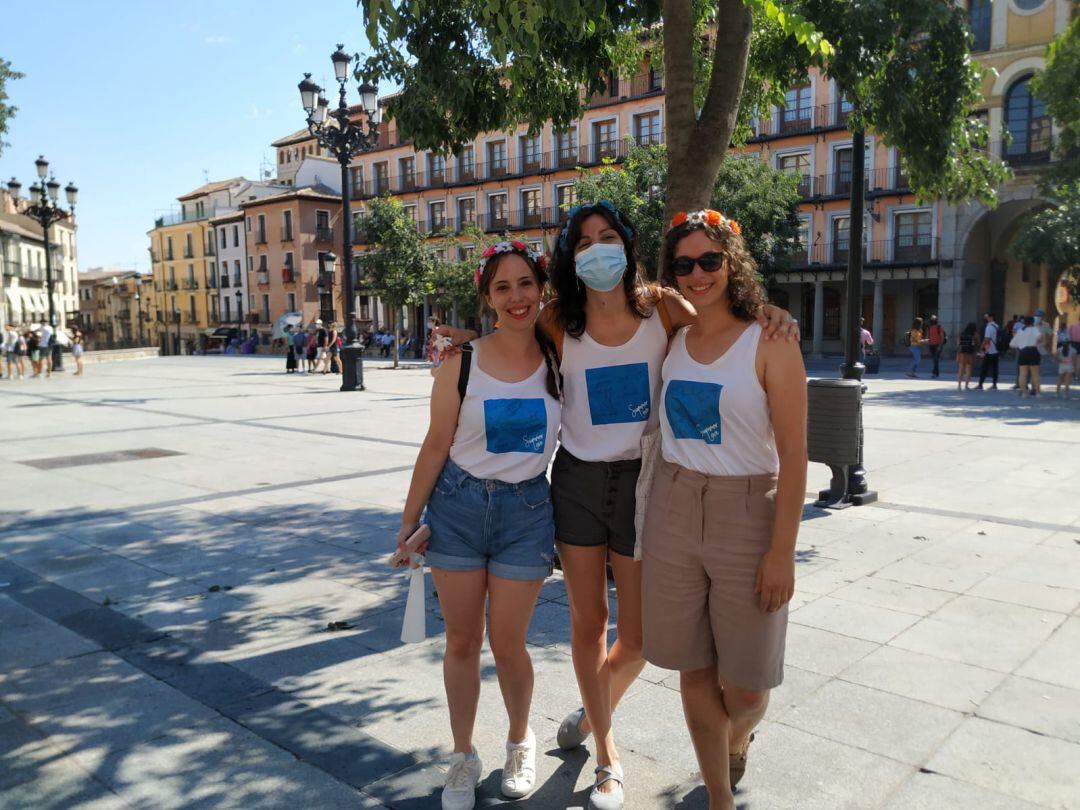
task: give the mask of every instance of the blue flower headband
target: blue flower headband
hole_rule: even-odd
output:
[[[602,207],[612,213],[621,232],[628,239],[632,240],[634,235],[633,229],[610,200],[605,199],[592,203],[587,203],[576,205],[569,209],[567,219],[559,238],[559,247],[564,252],[569,249],[567,238],[570,225],[577,215],[582,212]]]

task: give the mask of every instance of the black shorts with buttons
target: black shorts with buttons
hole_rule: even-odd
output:
[[[610,462],[580,460],[561,446],[556,454],[551,476],[551,492],[557,540],[570,545],[583,546],[607,546],[612,552],[633,558],[636,538],[635,524],[636,486],[641,466],[641,459]]]

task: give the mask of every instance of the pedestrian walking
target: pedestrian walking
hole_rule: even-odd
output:
[[[933,379],[939,378],[940,372],[939,364],[941,355],[944,350],[947,340],[947,333],[943,326],[939,323],[936,315],[931,315],[927,333],[928,346],[933,362],[931,375]]]
[[[27,348],[27,354],[30,360],[31,366],[33,371],[32,378],[36,378],[41,376],[42,368],[40,354],[40,341],[39,330],[28,330],[25,336],[25,340]]]
[[[306,352],[307,334],[304,329],[298,327],[294,333],[289,336],[295,355],[297,364],[296,371],[306,373],[307,369],[306,362]]]
[[[764,300],[755,265],[745,246],[737,223],[711,210],[675,216],[661,250],[661,277],[690,301],[697,313],[697,324],[678,331],[664,364],[661,406],[662,456],[651,490],[645,524],[642,594],[644,657],[655,665],[679,671],[684,713],[712,808],[735,808],[731,785],[745,770],[749,746],[768,705],[769,691],[782,682],[788,604],[794,589],[795,545],[804,500],[806,477],[806,376],[799,347],[789,342],[765,341],[753,315]]]
[[[1020,395],[1026,398],[1029,393],[1027,383],[1031,382],[1031,396],[1038,396],[1041,390],[1040,369],[1042,356],[1039,347],[1043,340],[1043,335],[1035,323],[1035,317],[1029,316],[1024,318],[1024,329],[1014,334],[1009,347],[1018,351],[1018,383]]]
[[[53,370],[52,348],[55,337],[55,330],[50,324],[46,323],[40,327],[39,340],[39,357],[41,366],[45,373],[46,378],[51,377]]]
[[[539,589],[552,570],[555,530],[546,469],[555,448],[561,410],[554,350],[535,328],[547,277],[544,256],[520,243],[502,242],[487,249],[478,272],[479,291],[486,304],[497,312],[505,328],[480,339],[446,362],[433,386],[430,425],[415,466],[398,536],[398,549],[419,525],[423,508],[431,536],[426,549],[445,622],[444,677],[454,749],[441,799],[444,810],[472,809],[483,766],[472,740],[480,688],[480,654],[488,604],[488,635],[510,725],[500,789],[507,798],[521,798],[534,789],[536,769],[536,737],[529,723],[534,673],[525,640]]]
[[[316,370],[324,374],[328,373],[329,357],[328,347],[329,333],[325,327],[321,319],[316,319],[315,324],[316,356],[315,358]]]
[[[977,390],[983,390],[985,381],[989,375],[992,381],[992,389],[996,390],[998,386],[999,368],[999,327],[994,318],[993,313],[984,313],[983,319],[985,325],[980,350],[978,355],[981,359],[980,375]]]
[[[327,369],[331,372],[337,374],[341,374],[340,361],[340,351],[341,343],[340,336],[337,329],[336,322],[332,322],[329,328],[327,338],[328,357],[327,362]]]
[[[910,378],[917,378],[917,372],[919,364],[921,361],[922,345],[927,343],[923,330],[923,319],[917,316],[912,323],[911,329],[905,334],[903,344],[909,348],[912,360],[910,368],[906,376]]]
[[[3,331],[3,353],[6,364],[8,379],[14,379],[16,374],[20,380],[24,379],[26,346],[25,340],[13,324],[8,324]]]
[[[1054,356],[1058,364],[1055,395],[1060,398],[1064,392],[1064,399],[1069,399],[1071,382],[1075,367],[1076,353],[1068,342],[1060,344]]]
[[[84,369],[84,336],[80,329],[75,328],[72,340],[72,356],[75,362],[76,366],[75,376],[82,376]]]
[[[868,353],[872,353],[874,344],[874,339],[870,331],[865,328],[865,318],[860,318],[860,362],[864,363]]]
[[[287,324],[284,328],[284,342],[287,350],[286,365],[285,367],[286,373],[295,373],[297,370],[297,355],[294,340],[293,327]]]
[[[975,322],[969,322],[959,336],[956,359],[958,364],[957,379],[957,388],[969,389],[975,356],[978,346],[977,328]]]

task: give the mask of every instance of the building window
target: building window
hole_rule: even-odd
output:
[[[839,195],[850,194],[852,186],[852,147],[835,149],[834,156],[833,193]]]
[[[284,257],[283,278],[283,283],[295,283],[294,256],[293,252],[286,252]]]
[[[569,209],[573,207],[576,203],[576,190],[575,186],[571,184],[556,186],[556,200],[559,211],[559,223],[565,222],[569,214]]]
[[[399,170],[400,190],[404,191],[416,188],[415,165],[415,160],[412,156],[399,159]]]
[[[286,210],[283,212],[282,233],[282,241],[290,241],[293,239],[292,228],[292,215],[291,210]]]
[[[831,259],[833,263],[839,263],[846,262],[848,258],[849,245],[850,239],[850,221],[848,217],[835,217],[832,224],[833,228],[833,247]]]
[[[431,185],[442,185],[445,181],[445,156],[432,154],[428,156],[428,162],[429,180]]]
[[[286,298],[286,304],[288,312],[293,312],[297,311],[296,306],[296,297],[295,293],[287,293]]]
[[[658,110],[650,113],[641,114],[634,117],[634,126],[635,140],[640,145],[661,144],[660,114]]]
[[[487,144],[488,173],[487,177],[500,176],[507,174],[507,166],[506,141],[497,141]]]
[[[239,225],[232,225],[233,247],[239,247]]]
[[[267,240],[266,237],[266,230],[265,215],[259,213],[257,223],[256,244],[265,244]]]
[[[475,223],[475,198],[470,197],[457,200],[458,227],[460,231],[466,224]]]
[[[231,302],[229,296],[222,296],[224,316],[223,314],[223,320],[227,322],[231,321]]]
[[[811,87],[808,83],[791,88],[785,94],[785,102],[780,111],[780,129],[782,133],[810,130],[812,123],[812,104]]]
[[[168,236],[166,239],[166,247],[165,260],[171,261],[174,257],[172,236]]]
[[[1051,119],[1047,113],[1045,103],[1038,99],[1030,92],[1029,83],[1031,76],[1027,76],[1014,83],[1006,93],[1005,108],[1006,126],[1011,136],[1011,143],[1007,144],[1005,158],[1011,162],[1040,161],[1048,158],[1051,145]]]
[[[530,189],[521,192],[522,212],[521,227],[540,227],[542,218],[542,198],[540,189]]]
[[[529,135],[519,137],[519,149],[522,165],[522,169],[526,172],[538,170],[541,164],[541,143],[539,135],[529,137]]]
[[[253,271],[254,266],[253,261],[253,256],[247,256],[247,270],[249,273]]]
[[[488,226],[489,229],[497,229],[507,227],[507,195],[505,193],[488,196],[488,204],[489,219]]]
[[[332,237],[332,233],[330,225],[330,215],[328,211],[322,210],[316,210],[316,239],[320,241],[330,241]]]
[[[270,322],[270,314],[269,295],[263,294],[261,297],[261,315],[260,320],[265,323]]]
[[[791,261],[794,266],[806,266],[809,262],[810,232],[810,219],[807,217],[800,217],[798,230],[795,236],[795,242],[793,251],[791,255]]]
[[[417,221],[417,215],[416,213],[417,209],[417,205],[403,205],[403,211],[415,224]]]
[[[575,126],[565,132],[558,133],[556,137],[557,156],[558,166],[563,167],[572,167],[576,165],[578,161],[578,131]]]
[[[464,147],[458,159],[458,181],[468,181],[474,179],[475,173],[475,152],[472,144]]]
[[[799,192],[801,197],[805,198],[810,196],[811,175],[810,170],[810,156],[808,152],[803,153],[783,154],[777,156],[777,169],[789,175],[796,175],[799,179]]]
[[[1013,0],[1013,2],[1020,11],[1033,11],[1041,7],[1045,2],[1045,0]]]
[[[250,216],[245,218],[245,232],[250,233],[252,229],[252,224]]]
[[[929,261],[932,257],[932,224],[930,211],[896,213],[895,219],[893,252],[895,261]]]
[[[436,201],[429,203],[429,223],[431,232],[440,231],[446,227],[446,206],[445,201]]]
[[[220,248],[224,250],[227,246],[227,237],[226,228],[219,229],[219,240]]]
[[[968,13],[968,21],[973,37],[973,42],[971,48],[972,52],[986,51],[990,49],[991,41],[992,9],[992,0],[969,0]]]
[[[362,193],[363,187],[363,166],[354,166],[350,168],[350,188],[353,194]]]
[[[388,170],[388,165],[386,161],[374,164],[374,169],[375,173],[373,191],[374,195],[380,195],[389,189]]]
[[[185,234],[185,249],[184,258],[193,258],[194,256],[192,234],[189,232]]]
[[[597,162],[605,158],[612,158],[616,156],[617,148],[617,120],[595,122],[592,129],[593,137],[593,159]]]
[[[235,259],[234,262],[234,286],[239,287],[241,286],[242,282],[241,263],[239,259]]]

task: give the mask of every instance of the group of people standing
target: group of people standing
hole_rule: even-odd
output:
[[[57,335],[52,326],[46,323],[35,327],[26,326],[19,328],[12,324],[7,324],[0,332],[0,353],[4,359],[0,367],[0,376],[12,380],[25,378],[29,361],[31,378],[43,377],[50,378],[54,370],[53,351]],[[71,338],[72,356],[76,364],[75,376],[82,375],[85,338],[80,329],[74,328]]]
[[[287,351],[286,364],[286,373],[341,373],[340,351],[343,343],[335,322],[326,326],[321,319],[317,319],[305,329],[294,329],[290,324],[284,328]]]
[[[1022,397],[1041,395],[1041,366],[1044,355],[1052,358],[1057,363],[1056,394],[1068,398],[1071,381],[1080,371],[1077,354],[1080,349],[1080,322],[1070,326],[1063,322],[1056,338],[1052,329],[1045,321],[1045,312],[1038,308],[1032,316],[1015,316],[1004,326],[998,325],[992,313],[984,313],[984,326],[980,337],[973,322],[967,324],[959,339],[957,387],[971,388],[970,381],[975,357],[981,358],[982,365],[976,390],[983,390],[988,378],[991,382],[991,390],[997,390],[999,380],[999,365],[1001,356],[1009,352],[1015,352],[1017,357],[1017,377],[1013,389],[1018,390]]]
[[[663,243],[660,286],[644,284],[637,268],[635,227],[607,201],[572,209],[554,251],[549,275],[547,258],[521,242],[502,242],[486,250],[475,278],[483,301],[496,315],[500,328],[444,357],[433,386],[430,425],[414,469],[398,539],[399,549],[423,520],[432,530],[426,549],[445,621],[444,675],[454,750],[442,795],[443,810],[472,809],[483,768],[472,741],[481,681],[480,653],[486,629],[509,722],[501,790],[510,799],[525,796],[536,787],[536,736],[529,722],[534,675],[525,640],[537,596],[558,549],[570,605],[572,652],[582,703],[558,728],[558,745],[569,750],[594,737],[597,775],[587,805],[594,810],[622,809],[628,777],[620,762],[611,715],[647,661],[679,672],[688,728],[713,808],[734,808],[732,789],[745,771],[748,748],[772,690],[782,679],[788,602],[794,589],[794,550],[806,487],[806,385],[796,326],[787,313],[768,306],[738,224],[712,209],[676,214]],[[618,598],[617,641],[608,647],[608,565]],[[476,337],[443,327],[458,342]]]

